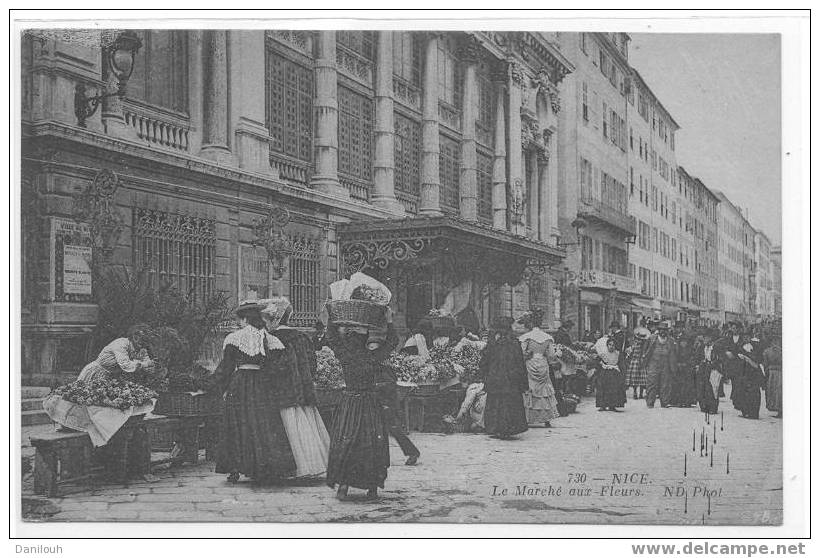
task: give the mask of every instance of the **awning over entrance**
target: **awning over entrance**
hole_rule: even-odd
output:
[[[357,221],[338,225],[340,252],[346,274],[367,270],[386,270],[390,268],[418,268],[434,265],[441,266],[456,283],[470,278],[481,284],[519,284],[527,271],[540,268],[544,271],[551,266],[559,264],[565,255],[565,250],[507,232],[449,216],[400,219]]]

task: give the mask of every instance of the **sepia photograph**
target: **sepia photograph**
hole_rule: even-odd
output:
[[[800,179],[784,185],[784,35],[706,23],[666,32],[624,21],[472,21],[288,20],[272,12],[257,20],[133,20],[53,21],[45,11],[14,23],[12,88],[16,87],[18,143],[11,194],[18,197],[12,282],[19,285],[12,312],[12,455],[21,524],[59,529],[85,523],[300,523],[500,524],[731,527],[780,528],[789,512],[784,503],[784,422],[808,422],[806,368],[784,367],[783,198],[805,188]]]

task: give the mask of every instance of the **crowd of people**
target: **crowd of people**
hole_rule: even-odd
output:
[[[339,499],[347,499],[350,487],[366,490],[366,498],[374,498],[384,486],[390,464],[388,437],[396,439],[410,466],[417,463],[421,453],[400,426],[395,374],[385,363],[399,343],[386,306],[386,329],[320,321],[313,336],[288,326],[292,307],[285,297],[244,302],[235,311],[241,328],[225,337],[221,363],[200,385],[200,393],[216,393],[225,400],[215,470],[234,484],[243,475],[258,482],[277,482],[287,479],[322,479],[335,490]],[[595,355],[591,365],[567,359],[560,349],[572,346],[573,322],[564,322],[552,334],[542,329],[543,312],[536,308],[517,319],[502,316],[493,320],[487,332],[478,332],[478,320],[469,313],[454,321],[450,331],[436,330],[427,318],[418,322],[400,351],[429,358],[432,349],[445,346],[457,351],[468,345],[480,350],[479,373],[468,381],[449,380],[441,389],[466,388],[464,400],[451,422],[463,425],[465,431],[483,432],[497,439],[510,439],[534,427],[551,428],[553,421],[569,414],[566,407],[593,393],[598,411],[618,412],[625,408],[630,387],[633,400],[643,399],[648,407],[694,407],[714,415],[728,385],[732,403],[744,418],[758,419],[763,390],[767,409],[782,417],[780,326],[745,328],[738,322],[729,322],[723,329],[674,327],[667,322],[650,322],[628,333],[615,321],[606,334],[588,343]],[[316,350],[328,345],[341,365],[346,385],[328,431],[318,410],[315,390]],[[129,337],[113,341],[80,375],[87,378],[151,366],[141,349],[140,331],[134,330]]]

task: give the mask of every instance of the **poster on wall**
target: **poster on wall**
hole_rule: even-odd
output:
[[[53,219],[52,224],[52,249],[54,300],[68,302],[91,302],[93,294],[93,285],[92,272],[93,250],[89,228],[87,224],[68,219]]]

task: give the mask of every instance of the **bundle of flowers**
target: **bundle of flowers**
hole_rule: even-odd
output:
[[[345,387],[343,372],[341,365],[337,358],[331,349],[324,346],[321,350],[316,352],[317,364],[317,372],[315,382],[317,388],[328,389],[337,389]]]
[[[395,374],[397,382],[404,384],[416,384],[433,383],[437,381],[437,372],[434,366],[425,362],[422,358],[416,355],[409,355],[401,353],[393,353],[385,364],[392,368]]]
[[[427,316],[430,317],[448,317],[448,313],[447,315],[443,310],[435,308],[433,308],[428,312]]]
[[[389,304],[390,299],[389,294],[382,289],[373,287],[365,284],[363,284],[356,287],[351,294],[350,299],[353,300],[361,300],[375,303],[376,304],[385,305]]]
[[[482,381],[479,372],[479,363],[481,359],[481,350],[477,347],[469,344],[462,347],[457,356],[457,361],[462,367],[461,378],[462,382],[469,384]]]
[[[589,343],[578,342],[570,346],[559,344],[555,344],[556,353],[558,357],[565,362],[581,365],[585,365],[596,359],[597,355],[593,348],[593,344]]]
[[[156,392],[142,385],[133,382],[120,379],[106,379],[100,378],[89,381],[77,381],[58,387],[53,393],[67,401],[85,406],[95,406],[112,407],[122,410],[132,407],[145,405],[158,397]]]
[[[439,381],[447,380],[454,377],[458,374],[455,364],[460,364],[458,361],[458,355],[448,347],[434,347],[430,350],[431,362],[436,371],[436,380]]]
[[[190,392],[198,390],[202,385],[205,377],[209,375],[210,371],[206,368],[198,364],[194,364],[186,369],[176,370],[170,373],[167,378],[167,391],[176,392]]]

